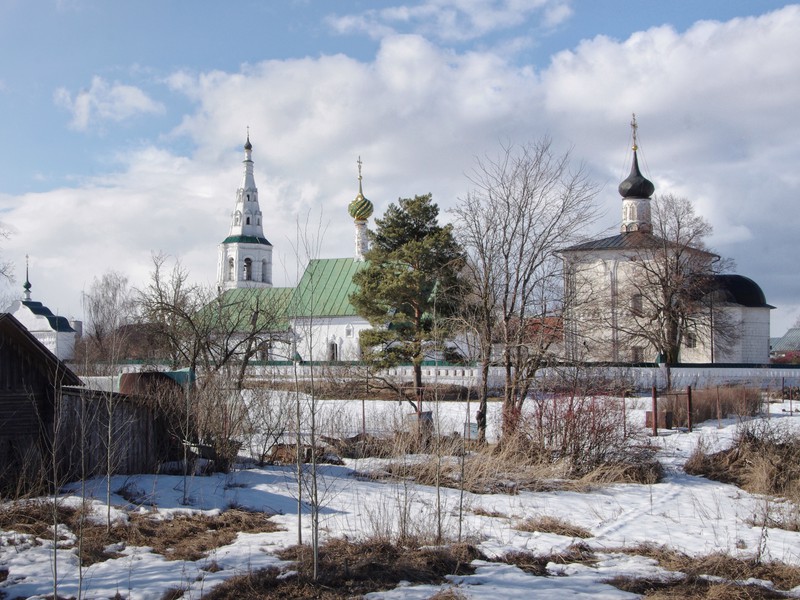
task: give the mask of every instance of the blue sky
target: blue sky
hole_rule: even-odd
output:
[[[773,305],[773,334],[781,334],[800,314],[800,285],[794,258],[798,227],[800,66],[800,7],[782,2],[717,0],[669,2],[650,0],[422,0],[415,2],[267,2],[44,0],[0,0],[0,220],[13,235],[0,243],[0,255],[16,264],[17,282],[1,293],[15,295],[24,277],[25,253],[30,254],[34,297],[69,316],[81,317],[80,294],[95,277],[112,268],[127,274],[134,286],[145,283],[152,250],[179,255],[197,280],[211,283],[216,277],[216,244],[226,235],[235,192],[241,177],[241,144],[250,125],[266,235],[276,247],[276,282],[292,285],[299,261],[293,248],[297,222],[323,223],[322,256],[347,256],[352,250],[352,224],[343,212],[356,190],[356,157],[364,160],[364,190],[379,212],[398,198],[431,191],[444,210],[470,189],[466,176],[476,157],[498,152],[501,143],[525,143],[549,134],[559,149],[569,149],[600,185],[598,233],[608,233],[620,220],[616,185],[627,172],[630,113],[638,113],[645,170],[661,192],[688,196],[715,228],[711,247],[736,261],[738,272],[758,280]]]

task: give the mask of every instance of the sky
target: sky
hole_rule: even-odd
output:
[[[0,0],[0,220],[10,236],[0,240],[0,260],[13,262],[15,281],[0,291],[5,300],[20,296],[28,254],[33,297],[63,316],[82,318],[81,294],[108,270],[124,273],[134,287],[146,286],[154,251],[178,257],[196,282],[214,284],[218,243],[226,237],[242,172],[243,144],[249,128],[265,233],[273,245],[275,285],[294,285],[307,257],[308,238],[320,257],[352,256],[354,230],[346,209],[358,190],[357,158],[363,160],[363,187],[378,216],[396,199],[431,192],[447,222],[449,209],[470,191],[469,175],[479,158],[496,156],[504,146],[531,143],[549,136],[557,152],[568,152],[598,185],[598,219],[586,232],[588,236],[612,235],[622,216],[617,186],[630,170],[630,115],[637,113],[641,165],[660,193],[686,196],[714,228],[708,246],[736,263],[734,271],[758,281],[772,306],[772,335],[782,335],[800,316],[800,279],[796,263],[800,150],[800,5],[777,1],[543,0],[296,1],[222,3],[205,0],[106,2],[99,0]]]

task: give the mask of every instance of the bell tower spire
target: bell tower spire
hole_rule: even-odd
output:
[[[219,291],[243,287],[272,287],[272,246],[264,236],[261,210],[258,198],[258,190],[255,183],[252,155],[253,146],[250,141],[248,126],[246,141],[244,145],[244,170],[242,182],[236,193],[236,199],[228,236],[219,246],[217,283]]]

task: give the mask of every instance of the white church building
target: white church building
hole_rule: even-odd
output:
[[[37,339],[60,360],[69,362],[74,356],[75,344],[81,333],[81,321],[71,321],[64,317],[55,315],[50,309],[41,302],[32,300],[31,295],[32,286],[29,280],[28,268],[26,265],[26,280],[23,286],[24,292],[22,298],[15,301],[3,311],[10,314],[16,319]]]
[[[274,336],[264,357],[273,360],[328,361],[355,361],[361,357],[359,338],[361,331],[370,328],[368,321],[357,315],[348,298],[357,289],[352,281],[353,275],[364,266],[364,255],[368,249],[367,222],[373,211],[373,205],[364,195],[362,189],[361,160],[358,161],[358,193],[347,209],[355,225],[355,251],[352,257],[310,260],[296,288],[274,288],[272,282],[272,246],[264,234],[264,223],[254,176],[252,153],[253,148],[248,135],[244,148],[245,157],[243,181],[237,192],[228,235],[218,246],[217,281],[218,290],[225,295],[249,295],[248,302],[274,307],[276,312],[285,312],[286,335]]]
[[[651,279],[643,279],[643,273],[655,271],[655,265],[648,265],[648,261],[661,260],[672,251],[670,243],[654,234],[650,203],[656,187],[640,172],[637,154],[635,118],[633,128],[633,157],[630,175],[618,186],[622,199],[622,220],[619,234],[592,240],[561,250],[567,300],[564,311],[565,350],[567,358],[575,361],[626,363],[657,362],[663,359],[643,332],[646,327],[658,327],[658,293],[648,290]],[[696,304],[698,313],[692,321],[692,327],[680,332],[679,363],[748,363],[765,364],[769,362],[770,309],[762,290],[754,281],[741,275],[703,275],[702,296]],[[683,248],[688,257],[677,263],[697,273],[711,273],[710,265],[719,258],[703,249]],[[725,323],[725,340],[720,333],[720,323]]]

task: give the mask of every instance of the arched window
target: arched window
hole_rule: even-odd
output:
[[[228,261],[228,280],[232,281],[235,280],[235,263],[233,258],[229,258]]]
[[[348,339],[353,337],[353,327],[351,324],[347,324],[345,328],[345,335]]]
[[[250,225],[250,218],[249,215],[246,219],[246,225]]]
[[[269,283],[268,274],[268,264],[266,259],[265,258],[262,262],[261,268],[262,282]]]
[[[246,196],[247,201],[249,202],[250,200],[250,196],[249,192]]]
[[[238,226],[241,222],[241,213],[237,211],[234,215],[234,225]]]
[[[261,221],[260,217],[257,217],[257,220],[256,224],[260,226],[261,225]]]
[[[248,281],[252,280],[252,261],[249,257],[244,260],[243,280]]]
[[[331,341],[328,343],[327,354],[327,360],[331,362],[337,361],[339,360],[338,355],[338,346],[335,341]]]

